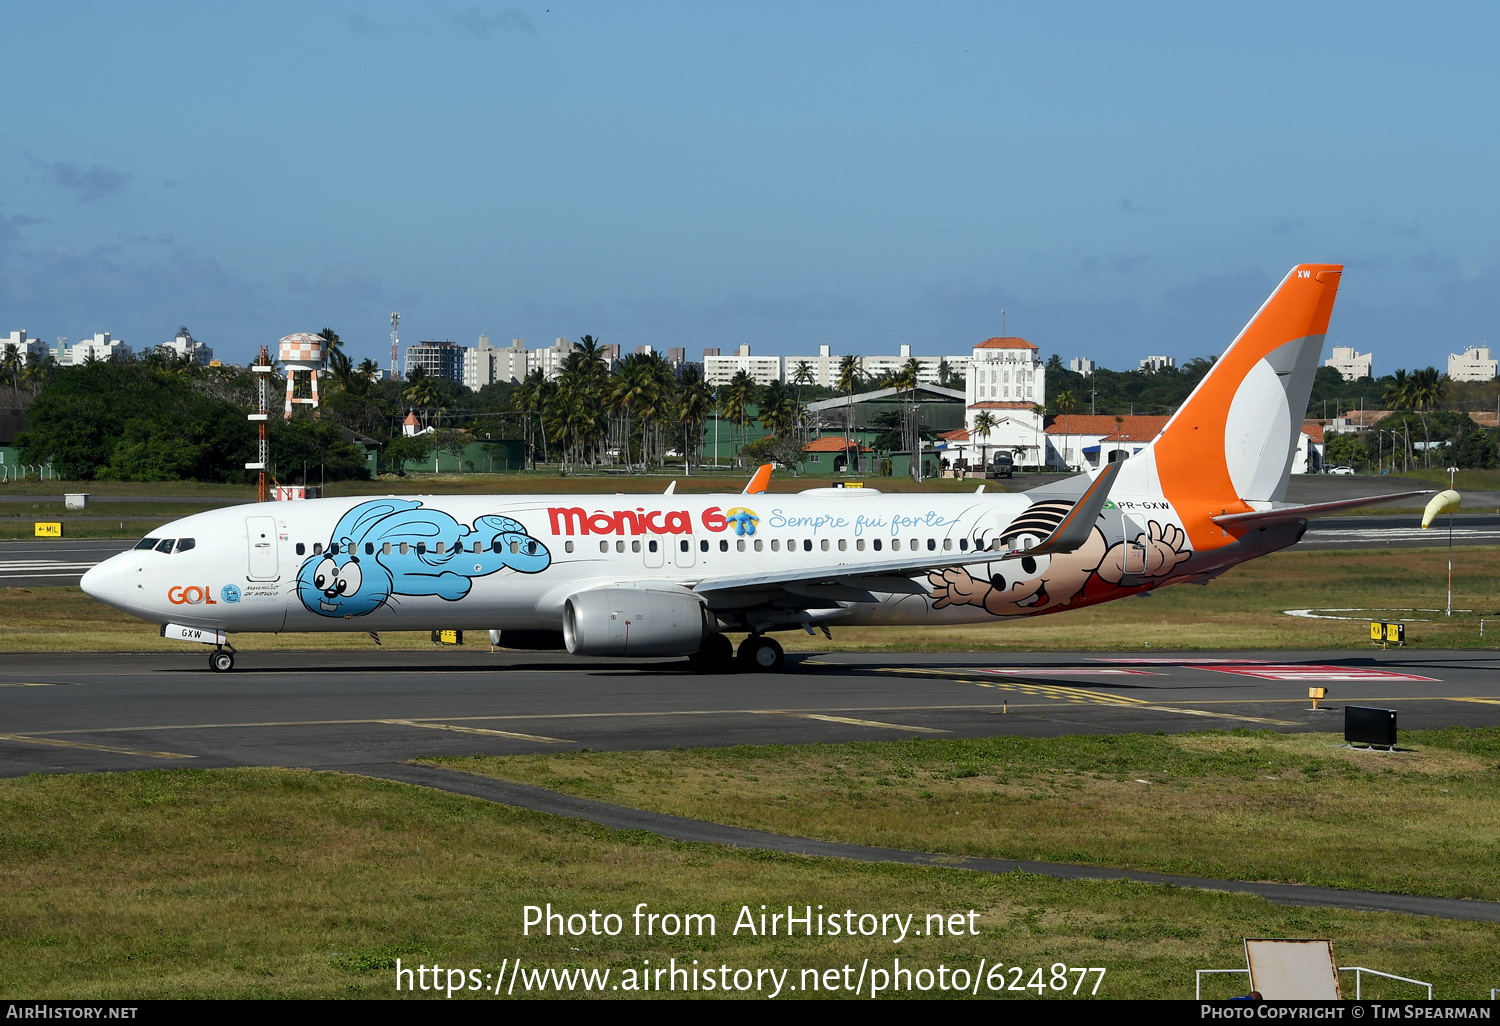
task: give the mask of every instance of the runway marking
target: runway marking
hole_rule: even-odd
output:
[[[981,681],[972,681],[977,686],[1016,691],[1029,695],[1053,698],[1077,705],[1088,704],[1110,706],[1142,711],[1168,712],[1174,714],[1288,726],[1297,724],[1291,721],[1231,713],[1222,713],[1179,706],[1163,705],[1151,703],[1146,700],[1112,695],[1105,695],[1083,689],[1044,685],[1034,685],[1017,682],[994,683]]]
[[[976,668],[979,672],[1017,676],[1064,676],[1079,675],[1088,676],[1111,675],[1164,675],[1153,671],[1128,668],[1102,667],[1008,667],[1001,668],[983,667]]]
[[[579,742],[537,735],[475,727],[460,726],[451,724],[394,719],[370,721],[379,723],[451,731],[479,735],[504,737],[511,739],[525,740],[561,744],[575,744]]]
[[[1446,700],[1463,702],[1500,705],[1500,699],[1492,699],[1473,697],[1454,697]]]
[[[1442,682],[1435,678],[1376,668],[1344,667],[1335,665],[1303,664],[1206,665],[1187,666],[1186,669],[1198,669],[1280,681],[1387,681]]]
[[[0,734],[0,740],[6,740],[129,755],[149,758],[172,759],[191,759],[197,756],[171,752],[140,750],[121,747],[87,743],[20,734]]]
[[[927,733],[950,733],[951,731],[935,728],[907,725],[878,721],[822,714],[779,710],[764,710],[763,713],[770,715],[778,715],[843,724],[884,728]]]
[[[80,686],[73,682],[0,682],[0,687],[36,687],[59,686]]]

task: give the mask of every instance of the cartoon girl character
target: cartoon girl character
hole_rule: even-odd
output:
[[[393,595],[437,596],[451,602],[461,600],[471,591],[472,579],[508,568],[523,573],[538,573],[550,566],[550,552],[518,522],[498,514],[477,517],[472,527],[462,525],[444,511],[423,508],[417,500],[382,499],[363,503],[350,509],[336,524],[326,552],[309,557],[298,570],[297,592],[305,607],[318,615],[348,618],[365,615],[385,605]]]
[[[1085,543],[1073,552],[1022,557],[980,565],[977,578],[968,567],[949,567],[929,574],[934,609],[960,605],[975,605],[998,617],[1021,616],[1098,601],[1121,588],[1140,590],[1147,586],[1140,578],[1165,576],[1192,553],[1185,548],[1186,536],[1179,527],[1154,522],[1129,545],[1125,540],[1111,547],[1097,523]],[[1005,548],[1022,548],[1045,539],[1073,506],[1071,502],[1051,501],[1034,504],[1006,529],[1000,540]]]

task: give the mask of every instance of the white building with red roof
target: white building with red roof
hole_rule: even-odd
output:
[[[964,440],[977,449],[970,461],[977,464],[979,446],[990,452],[1000,449],[1010,453],[1018,467],[1044,466],[1049,462],[1042,415],[1036,411],[1046,404],[1045,374],[1038,347],[1023,338],[997,335],[973,346],[966,378],[966,405],[965,426],[970,438]],[[975,419],[987,411],[996,424],[984,433],[976,430]]]

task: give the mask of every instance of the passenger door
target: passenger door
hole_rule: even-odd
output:
[[[246,517],[248,552],[248,579],[252,581],[274,581],[279,579],[279,555],[275,518],[268,516]]]

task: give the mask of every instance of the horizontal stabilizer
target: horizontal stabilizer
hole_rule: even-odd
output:
[[[1415,490],[1404,492],[1319,503],[1283,506],[1271,509],[1210,516],[1211,520],[1222,527],[1258,527],[1320,517],[1345,510],[1407,498],[1432,494],[1432,490]]]
[[[1107,501],[1112,486],[1125,462],[1121,460],[1110,463],[1106,466],[1046,539],[1022,554],[1037,555],[1049,555],[1075,551],[1086,543]]]

